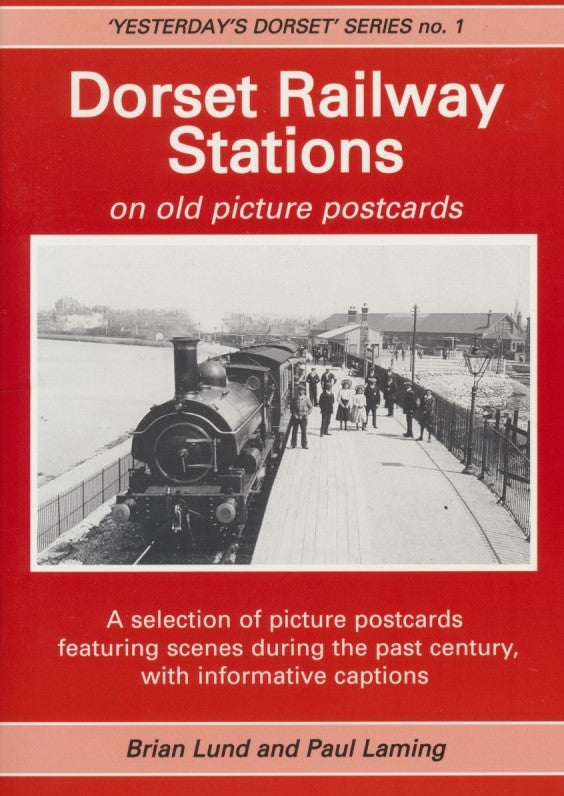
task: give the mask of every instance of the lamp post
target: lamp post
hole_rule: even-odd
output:
[[[419,309],[418,305],[415,304],[412,311],[414,318],[413,325],[412,340],[411,363],[411,380],[412,384],[415,384],[415,350],[416,344],[417,322],[417,314]]]
[[[365,344],[364,359],[364,378],[366,379],[369,369],[369,356],[372,360],[371,364],[373,367],[374,361],[374,345],[368,342]]]
[[[466,453],[465,466],[462,473],[469,474],[473,474],[472,462],[473,456],[473,435],[475,404],[478,384],[484,373],[492,356],[492,352],[486,348],[479,349],[476,343],[468,352],[465,352],[463,356],[469,372],[473,377],[473,383],[471,393],[471,404],[468,425],[468,433],[466,447]]]

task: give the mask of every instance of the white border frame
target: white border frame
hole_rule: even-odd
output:
[[[537,302],[538,236],[533,234],[383,234],[327,235],[323,234],[267,235],[174,235],[30,235],[30,563],[31,572],[54,573],[85,572],[108,573],[131,572],[145,573],[212,572],[224,574],[243,572],[249,575],[258,572],[416,572],[537,571],[538,542],[537,537],[537,377]],[[421,246],[425,243],[435,245],[526,245],[530,251],[530,300],[531,326],[530,345],[531,381],[530,385],[531,449],[531,530],[530,537],[531,555],[529,565],[417,565],[345,566],[309,565],[305,566],[251,565],[146,565],[80,566],[76,567],[39,565],[37,561],[37,510],[38,506],[37,467],[37,313],[38,306],[37,275],[40,246],[47,243],[51,246],[72,246],[94,244],[101,246],[159,245],[160,247],[186,245],[198,245],[232,247],[238,245],[294,245],[298,246],[346,244],[352,248],[356,245]]]

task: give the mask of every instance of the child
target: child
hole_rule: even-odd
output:
[[[361,425],[363,431],[366,429],[367,418],[366,407],[366,398],[364,394],[364,389],[363,385],[357,385],[351,404],[351,421],[355,423],[357,431]]]

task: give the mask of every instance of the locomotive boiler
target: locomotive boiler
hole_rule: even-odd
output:
[[[134,431],[132,446],[134,465],[129,474],[129,488],[117,496],[112,516],[120,522],[131,520],[142,524],[147,542],[171,538],[178,547],[196,546],[219,532],[242,532],[253,497],[259,492],[283,443],[289,420],[289,406],[293,389],[296,346],[292,342],[253,346],[232,354],[228,366],[213,358],[198,365],[197,351],[198,337],[173,338],[175,391],[173,399],[150,409]]]

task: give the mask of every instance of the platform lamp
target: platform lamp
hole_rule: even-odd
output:
[[[463,352],[464,359],[469,372],[473,377],[473,383],[471,393],[471,403],[468,427],[468,432],[466,448],[466,459],[463,473],[468,474],[473,474],[472,464],[473,452],[473,441],[474,419],[475,406],[478,384],[485,372],[492,357],[492,351],[488,349],[479,347],[475,338],[475,343],[468,352]]]
[[[369,369],[369,357],[371,360],[371,366],[375,365],[374,364],[374,344],[367,342],[365,343],[364,360],[364,376],[366,379]]]

